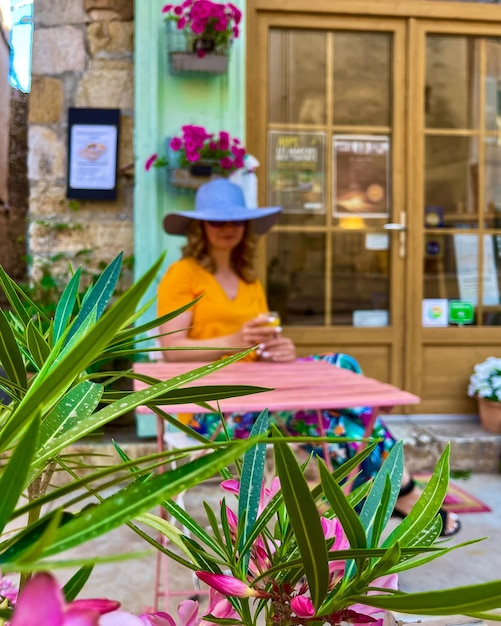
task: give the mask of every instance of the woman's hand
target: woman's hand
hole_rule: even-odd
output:
[[[260,361],[283,362],[291,361],[296,359],[296,351],[295,346],[291,339],[284,337],[278,333],[275,337],[265,342],[260,344],[256,352]]]
[[[239,332],[241,339],[242,340],[235,345],[243,345],[252,346],[258,344],[264,344],[278,337],[281,331],[281,327],[274,327],[266,323],[267,319],[266,313],[244,323]]]

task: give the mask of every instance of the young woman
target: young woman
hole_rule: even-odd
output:
[[[268,310],[264,291],[253,266],[256,236],[265,233],[277,221],[281,207],[247,209],[241,188],[223,179],[218,179],[201,187],[196,194],[194,211],[170,213],[164,218],[164,228],[169,234],[186,235],[188,239],[180,260],[170,266],[160,283],[158,291],[158,314],[162,315],[200,297],[190,309],[161,327],[163,348],[184,348],[162,352],[167,361],[208,361],[217,359],[245,347],[260,346],[246,358],[261,361],[286,362],[297,358],[294,343],[282,334],[281,329],[267,324]],[[364,431],[368,410],[330,411],[326,409],[323,414],[327,435],[360,438]],[[382,421],[377,419],[372,436],[382,440],[368,459],[361,466],[362,481],[375,475],[395,441]],[[280,423],[285,424],[291,434],[315,434],[316,411],[279,412]],[[395,513],[403,517],[408,513],[421,493],[408,473],[404,472],[402,486]],[[225,421],[232,437],[245,437],[258,414],[229,415]],[[219,425],[219,415],[197,414],[189,417],[190,426],[210,437]],[[339,443],[329,444],[332,466],[338,466],[356,453],[356,444]],[[455,534],[460,528],[459,519],[442,511],[443,536]],[[331,361],[334,355],[310,357]]]

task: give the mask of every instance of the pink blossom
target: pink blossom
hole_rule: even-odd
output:
[[[225,18],[221,18],[216,22],[214,24],[214,28],[216,31],[223,32],[227,29],[228,25],[228,20]]]
[[[234,26],[232,29],[232,32],[233,36],[235,39],[239,37],[239,28],[238,26]]]
[[[62,592],[54,577],[48,573],[42,572],[34,575],[20,593],[13,615],[10,626],[55,626],[98,626],[100,616],[117,609],[121,604],[112,600],[102,599],[78,600],[69,603],[65,602]]]
[[[192,31],[196,34],[200,34],[204,32],[206,25],[203,20],[198,19],[193,21],[191,27]]]
[[[183,7],[179,5],[177,5],[173,7],[173,11],[175,15],[180,16],[183,14]]]
[[[225,156],[220,160],[220,164],[223,169],[228,169],[226,170],[232,169],[233,165],[233,161],[232,160],[229,156]]]
[[[173,137],[170,141],[169,145],[170,147],[173,151],[179,151],[182,147],[182,142],[180,138],[178,137]]]
[[[199,159],[200,161],[200,153],[195,151],[194,152],[190,152],[186,151],[186,158],[188,161],[193,163],[198,161]]]
[[[304,596],[300,595],[301,596],[296,596],[291,599],[290,604],[291,608],[298,617],[303,618],[310,618],[315,614],[315,610],[313,604],[310,599]]]
[[[15,604],[18,595],[18,591],[17,587],[12,580],[5,576],[6,577],[0,577],[0,604],[2,598],[6,598],[10,603]]]
[[[173,7],[173,5],[171,4],[166,4],[162,9],[162,13],[166,13],[170,11]]]
[[[182,17],[178,20],[177,25],[177,29],[179,30],[183,30],[185,27],[187,23],[187,21],[186,17]]]
[[[145,167],[144,165],[146,171],[149,171],[158,158],[158,154],[155,153],[149,157],[145,163]]]
[[[227,6],[230,10],[233,18],[236,24],[239,24],[242,14],[240,10],[234,5],[232,3],[228,3]]]
[[[196,571],[197,577],[208,585],[226,596],[239,597],[257,597],[262,596],[261,592],[248,586],[248,585],[239,579],[229,575],[217,574],[201,571]]]

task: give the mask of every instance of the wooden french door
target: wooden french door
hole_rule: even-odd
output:
[[[262,269],[271,308],[280,310],[283,323],[302,354],[323,351],[347,352],[358,358],[367,374],[403,386],[404,305],[406,248],[405,147],[405,68],[406,46],[404,21],[337,17],[302,17],[300,29],[296,17],[267,15],[259,20],[259,46],[248,66],[248,143],[259,161],[260,204],[284,206],[278,226],[268,235],[261,251]]]
[[[501,42],[496,36],[500,24],[405,17],[400,18],[335,15],[310,16],[268,12],[257,16],[254,29],[258,44],[249,58],[247,84],[247,143],[259,160],[260,204],[284,206],[279,223],[260,245],[261,274],[266,283],[271,308],[280,310],[285,328],[303,354],[322,351],[344,351],[356,356],[367,374],[416,392],[423,400],[414,413],[467,413],[475,410],[465,391],[472,366],[490,354],[501,355],[500,263],[501,259]]]

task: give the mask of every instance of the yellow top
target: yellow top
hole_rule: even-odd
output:
[[[250,284],[239,279],[237,295],[233,300],[229,298],[212,273],[202,268],[194,258],[185,258],[174,263],[170,266],[160,282],[158,290],[158,316],[163,315],[184,305],[203,294],[202,298],[190,309],[193,313],[192,326],[188,332],[189,339],[210,339],[231,334],[238,331],[245,322],[268,310],[265,294],[261,283],[257,280]],[[249,356],[253,360],[257,357],[253,353]]]

